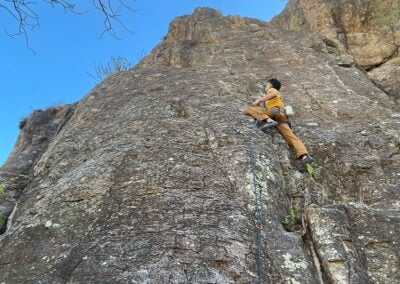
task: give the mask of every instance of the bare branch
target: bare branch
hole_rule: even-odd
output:
[[[133,9],[133,7],[132,7],[135,3],[135,0],[132,0],[133,4],[132,2],[132,6],[131,5],[127,5],[124,0],[119,0],[119,2],[121,5],[121,6],[130,11],[133,13],[138,11],[138,9]]]
[[[104,21],[103,22],[104,26],[104,30],[100,37],[101,37],[106,33],[108,33],[117,39],[116,34],[113,26],[113,22],[115,22],[125,29],[129,33],[133,34],[133,33],[130,29],[126,27],[122,21],[120,19],[121,15],[120,15],[115,11],[111,0],[107,0],[107,2],[104,1],[106,0],[92,0],[93,4],[97,9],[101,11],[104,17]],[[131,7],[131,6],[125,3],[124,0],[119,0],[118,2],[124,7]],[[132,7],[130,10],[133,11]],[[122,1],[123,5],[121,3]]]
[[[22,36],[26,43],[27,48],[34,53],[36,52],[30,47],[27,28],[35,29],[34,28],[39,26],[39,18],[37,14],[28,6],[34,3],[21,0],[5,0],[6,4],[0,4],[0,8],[7,12],[17,23],[18,27],[16,32],[10,33],[7,30],[5,31],[7,35],[14,38],[18,36]]]
[[[94,79],[98,81],[101,81],[115,74],[126,71],[134,67],[134,63],[130,60],[122,56],[114,56],[105,64],[103,64],[95,65],[95,73],[93,76],[91,73],[87,72],[88,75]]]
[[[73,0],[30,0],[32,1],[24,0],[0,0],[0,12],[2,11],[11,16],[16,21],[17,25],[16,31],[10,34],[7,30],[6,32],[10,37],[23,36],[29,49],[33,51],[29,46],[29,39],[27,30],[29,29],[33,30],[34,28],[39,27],[39,17],[34,8],[35,4],[44,3],[56,7],[62,8],[66,12],[78,15],[82,15],[86,12],[81,12],[77,11],[76,5]],[[126,31],[132,34],[134,33],[122,22],[120,11],[122,10],[126,10],[130,12],[134,12],[138,11],[132,8],[135,3],[135,0],[92,0],[94,8],[100,12],[103,16],[103,23],[104,29],[100,36],[101,38],[106,32],[116,38],[116,32],[113,26],[116,24],[121,27]]]

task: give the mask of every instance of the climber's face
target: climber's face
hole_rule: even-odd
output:
[[[268,83],[265,89],[265,91],[267,91],[271,88],[273,87],[271,83]]]

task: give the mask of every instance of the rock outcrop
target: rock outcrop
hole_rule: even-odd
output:
[[[272,23],[285,29],[317,33],[326,37],[337,45],[341,47],[341,54],[351,54],[357,64],[367,71],[371,79],[396,100],[400,99],[400,19],[400,0],[366,0],[362,1],[348,0],[331,1],[327,0],[290,0],[284,11],[273,19]]]
[[[256,283],[260,277],[265,283],[393,283],[399,280],[400,188],[399,175],[400,163],[399,110],[397,105],[358,68],[339,66],[336,59],[337,48],[324,38],[316,35],[285,31],[263,21],[235,16],[223,16],[213,9],[199,8],[191,15],[174,19],[165,39],[134,69],[110,77],[98,85],[79,102],[58,132],[52,117],[48,139],[29,166],[29,179],[18,189],[17,206],[3,213],[13,222],[0,237],[0,283]],[[300,173],[291,150],[278,133],[265,134],[252,128],[253,120],[243,115],[243,110],[261,91],[267,79],[276,77],[282,80],[284,100],[296,110],[293,127],[315,157],[320,171],[312,174]],[[14,191],[13,182],[2,167],[0,177],[10,195]],[[260,198],[262,228],[255,226],[256,195]],[[249,149],[255,157],[255,189]],[[5,167],[12,164],[20,155],[12,154]]]
[[[21,120],[20,125],[21,132],[14,148],[12,152],[0,170],[0,184],[4,191],[0,197],[0,221],[1,219],[0,234],[6,230],[7,226],[10,227],[12,218],[8,218],[16,207],[17,201],[24,190],[28,185],[33,175],[33,170],[34,166],[41,157],[56,134],[61,130],[73,113],[74,105],[51,107],[45,110],[36,110],[27,118]]]

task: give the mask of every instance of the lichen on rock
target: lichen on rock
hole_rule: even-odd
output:
[[[227,16],[208,8],[197,8],[193,14],[175,19],[165,39],[133,69],[111,76],[99,84],[75,105],[62,107],[51,113],[33,113],[23,128],[14,151],[0,171],[0,181],[7,186],[6,199],[0,198],[0,208],[11,220],[0,238],[0,282],[26,283],[256,283],[260,272],[264,283],[318,283],[325,282],[356,283],[392,283],[398,279],[400,198],[398,171],[400,167],[398,106],[355,65],[339,66],[334,44],[317,35],[285,31],[267,22],[236,16]],[[253,128],[254,122],[243,114],[243,109],[259,95],[267,79],[273,77],[281,79],[283,100],[295,108],[292,126],[316,159],[316,167],[322,169],[318,175],[300,173],[292,150],[277,132],[266,134]],[[302,231],[286,231],[282,222],[292,206],[298,209]],[[253,180],[260,197],[262,227],[255,225]],[[249,143],[254,147],[255,178],[251,170]],[[257,232],[261,237],[261,246],[256,241]]]
[[[395,62],[399,59],[400,41],[400,2],[396,0],[366,0],[362,1],[346,0],[335,1],[323,0],[290,0],[283,12],[272,19],[272,23],[284,29],[317,33],[326,37],[339,45],[342,54],[351,55],[357,64],[369,72],[370,78],[395,100],[400,98],[399,78],[399,69]]]

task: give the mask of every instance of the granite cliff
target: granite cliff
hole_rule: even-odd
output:
[[[340,57],[341,47],[321,35],[284,30],[275,24],[237,16],[224,16],[212,9],[198,7],[192,15],[179,17],[173,21],[164,40],[134,68],[107,78],[75,104],[35,112],[24,122],[14,151],[0,170],[0,181],[5,190],[0,199],[0,212],[4,220],[0,237],[0,283],[256,283],[261,278],[264,283],[396,283],[400,277],[400,178],[399,106],[369,78],[365,71],[354,65],[343,64]],[[293,127],[314,155],[319,173],[299,173],[293,153],[279,134],[252,130],[253,120],[243,115],[243,108],[259,95],[266,80],[272,77],[278,77],[283,83],[282,93],[286,102],[295,108]],[[255,226],[256,196],[260,197],[262,231]],[[256,192],[249,152],[252,146],[255,159]]]
[[[283,12],[272,20],[273,23],[283,28],[291,30],[317,33],[326,37],[334,45],[339,47],[342,56],[347,64],[354,62],[363,69],[367,71],[370,78],[374,82],[387,93],[400,103],[400,0],[364,0],[360,1],[350,0],[290,0]]]

